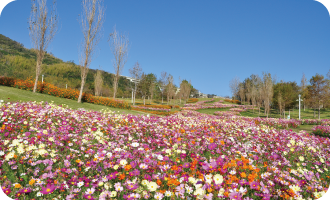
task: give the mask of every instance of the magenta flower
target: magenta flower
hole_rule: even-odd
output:
[[[216,148],[217,146],[218,145],[214,143],[210,143],[212,144],[208,145],[209,150],[212,150]]]
[[[86,199],[90,200],[94,200],[94,197],[92,195],[88,194],[85,194],[82,196]]]
[[[183,166],[183,168],[189,168],[190,167],[190,163],[185,163]]]
[[[42,187],[42,190],[40,192],[45,195],[46,194],[52,193],[55,189],[55,186],[52,184],[47,184],[47,186],[46,187]]]
[[[231,200],[241,200],[242,196],[241,193],[237,192],[232,192],[232,194],[231,192],[229,196]]]
[[[255,181],[251,182],[250,185],[251,189],[256,189],[257,191],[259,184],[259,183]]]

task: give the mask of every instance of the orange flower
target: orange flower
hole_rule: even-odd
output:
[[[244,172],[243,172],[239,175],[243,178],[247,177],[246,176],[246,173]]]
[[[124,173],[118,176],[119,180],[123,180],[125,178],[125,174]]]
[[[212,138],[209,139],[211,144],[212,143],[214,142],[214,139]]]
[[[126,171],[128,171],[133,167],[129,164],[124,167]]]
[[[157,184],[158,185],[160,186],[162,182],[161,182],[158,178],[156,182]]]

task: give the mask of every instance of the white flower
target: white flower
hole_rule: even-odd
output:
[[[300,156],[299,159],[300,161],[304,161],[304,157],[302,156]]]
[[[148,190],[152,192],[157,190],[158,186],[155,182],[149,182],[149,184],[147,186]]]
[[[161,155],[159,155],[158,154],[157,159],[162,160],[163,160],[163,156]]]
[[[213,179],[216,185],[217,184],[221,184],[223,181],[223,176],[219,174],[216,174],[213,178]]]
[[[125,166],[127,163],[128,162],[124,159],[120,161],[120,165]]]
[[[79,182],[78,182],[77,186],[80,188],[81,187],[85,184],[84,183],[83,181]]]
[[[236,174],[236,171],[235,170],[231,170],[229,173],[232,175]]]
[[[117,196],[117,192],[116,191],[112,191],[110,195],[112,197],[116,197]]]
[[[108,182],[104,184],[104,188],[107,190],[111,188],[112,187],[111,183]]]
[[[141,184],[145,186],[147,186],[149,183],[149,181],[147,180],[142,180]]]
[[[291,185],[289,186],[290,188],[291,189],[295,192],[299,192],[301,189],[299,186],[295,185]]]
[[[39,197],[44,195],[40,192],[38,192],[37,195]]]
[[[165,194],[166,197],[171,197],[172,196],[172,192],[170,191],[166,191]]]
[[[194,195],[196,195],[196,198],[199,199],[203,199],[205,195],[205,190],[204,190],[201,188],[197,188],[195,192],[194,191]]]
[[[189,194],[191,194],[193,192],[193,188],[189,186],[184,187],[186,188],[186,192]]]
[[[224,188],[221,188],[219,191],[218,195],[219,197],[223,196],[224,192],[225,192]]]
[[[209,175],[205,175],[205,181],[210,184],[211,184],[212,180],[212,174],[207,174]]]
[[[3,156],[4,154],[4,152],[2,151],[0,151],[0,156]]]
[[[17,152],[20,154],[24,153],[24,149],[22,148],[17,148]]]
[[[139,145],[139,143],[135,142],[133,142],[131,146],[136,147],[140,146]]]

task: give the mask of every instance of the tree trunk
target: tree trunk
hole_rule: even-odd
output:
[[[145,106],[145,96],[143,96],[143,101]]]
[[[40,74],[42,61],[41,55],[42,56],[40,52],[37,53],[37,57],[36,72],[36,77],[34,86],[33,90],[34,94],[37,90],[38,79]]]
[[[83,78],[81,84],[80,93],[78,99],[78,103],[81,103],[82,99],[83,90],[85,82],[85,78]]]
[[[114,82],[114,92],[113,97],[115,100],[116,96],[117,88],[118,83],[117,80],[118,82],[117,77],[115,77]]]
[[[318,118],[320,121],[320,107],[319,105],[318,114]]]
[[[314,119],[316,117],[315,114],[315,107],[314,110]]]

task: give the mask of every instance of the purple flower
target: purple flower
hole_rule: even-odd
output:
[[[131,167],[134,168],[137,166],[136,162],[132,161],[133,162],[130,162]]]
[[[251,182],[250,185],[251,189],[256,189],[257,191],[259,184],[259,183],[255,181]]]
[[[229,196],[231,200],[241,200],[242,197],[240,193],[238,192],[232,192],[232,194],[231,192]]]
[[[190,167],[190,163],[185,163],[183,166],[183,168],[189,168]]]
[[[208,145],[209,150],[212,150],[216,148],[217,146],[218,145],[214,143],[210,143],[212,144]]]
[[[90,200],[94,200],[94,197],[92,195],[88,194],[85,194],[82,196],[86,199]]]
[[[55,189],[55,186],[52,184],[47,184],[47,186],[46,187],[42,187],[42,190],[40,192],[45,195],[46,194],[52,193]]]
[[[152,179],[152,177],[150,175],[146,174],[145,174],[144,178],[149,181],[153,180]]]
[[[142,161],[147,164],[151,163],[151,159],[150,158],[146,158]]]

